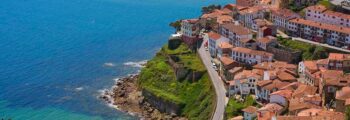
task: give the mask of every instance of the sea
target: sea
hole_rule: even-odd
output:
[[[140,68],[140,64],[153,57],[156,52],[165,44],[170,34],[174,32],[173,28],[169,27],[170,22],[180,19],[200,17],[201,7],[212,4],[221,4],[234,3],[234,0],[1,0],[0,5],[0,119],[23,120],[127,120],[140,119],[129,114],[118,111],[98,98],[102,90],[110,88],[118,78],[138,72]]]

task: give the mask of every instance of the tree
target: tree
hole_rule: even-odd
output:
[[[168,25],[172,27],[177,31],[175,32],[177,32],[181,30],[181,21],[174,21],[176,22],[172,22]]]
[[[345,118],[346,116],[345,120],[350,120],[350,107],[348,105],[345,110]]]
[[[204,14],[213,12],[215,9],[221,9],[221,5],[208,5],[210,6],[202,7],[202,13]]]

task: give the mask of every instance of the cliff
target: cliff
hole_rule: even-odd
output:
[[[141,70],[138,81],[137,81],[139,89],[142,90],[142,94],[147,102],[162,112],[183,116],[189,119],[210,119],[214,108],[214,100],[215,94],[207,73],[205,67],[195,53],[188,49],[187,46],[182,43],[175,46],[176,47],[172,46],[170,50],[168,47],[170,45],[165,45],[157,54],[154,58],[147,63],[145,67]]]

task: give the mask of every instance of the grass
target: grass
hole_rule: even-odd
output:
[[[166,62],[165,54],[174,54],[185,53],[189,50],[182,45],[180,47],[174,50],[168,50],[166,45],[154,58],[147,63],[146,67],[141,70],[140,76],[138,81],[139,87],[147,90],[164,100],[172,102],[177,104],[182,107],[181,111],[181,115],[191,119],[199,120],[210,119],[212,113],[214,108],[214,102],[215,94],[211,82],[207,73],[201,77],[201,78],[198,82],[186,81],[188,80],[181,81],[177,81],[173,70]],[[197,71],[201,70],[205,70],[204,66],[198,57],[193,53],[188,54],[184,54],[178,55],[183,63],[191,68],[195,68]]]
[[[168,50],[168,45],[165,45],[162,49],[164,53],[171,55],[183,54],[191,52],[192,51],[188,49],[186,45],[182,43],[178,48],[173,50],[169,49]]]
[[[331,9],[333,5],[331,4],[329,0],[321,0],[317,3],[324,6],[329,9]]]
[[[230,98],[226,108],[225,109],[225,114],[226,118],[230,119],[231,118],[237,116],[243,115],[242,109],[243,109],[249,106],[256,106],[257,104],[253,97],[249,96],[248,96],[243,103],[236,100],[232,98]]]
[[[302,42],[296,41],[289,39],[281,38],[283,37],[279,37],[277,38],[280,44],[284,46],[289,47],[289,48],[302,51],[302,59],[305,60],[312,60],[323,59],[328,57],[328,53],[331,52],[339,52],[337,51],[328,49],[324,47],[318,46],[317,46],[310,44]]]

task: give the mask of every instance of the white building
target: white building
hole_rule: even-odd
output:
[[[256,6],[252,7],[248,7],[244,9],[242,9],[237,13],[239,13],[238,18],[238,20],[242,23],[243,23],[244,26],[252,29],[253,28],[252,24],[253,25],[255,19],[263,19],[264,17],[264,13],[265,15],[266,9],[262,6]]]
[[[238,46],[240,45],[240,41],[245,40],[249,40],[253,38],[253,36],[250,30],[249,29],[242,26],[237,23],[226,23],[228,24],[224,24],[220,25],[219,30],[219,34],[220,34],[225,37],[229,39],[230,41],[229,43],[237,47]]]
[[[247,95],[251,94],[255,94],[256,92],[256,83],[261,80],[262,80],[262,76],[257,74],[257,71],[251,70],[245,70],[235,75],[233,82],[234,80],[234,83],[230,84],[230,95],[235,94]]]
[[[299,18],[300,18],[300,16],[292,11],[288,9],[280,9],[276,10],[272,10],[271,13],[271,20],[275,26],[276,25],[278,28],[279,29],[284,30],[286,29],[288,25],[288,21],[292,19]]]
[[[255,112],[259,109],[253,106],[247,106],[249,107],[243,109],[241,110],[245,113],[243,113],[244,120],[253,120],[257,117],[257,113]]]
[[[329,45],[333,45],[338,47],[349,46],[350,44],[350,28],[346,27],[342,27],[335,25],[317,22],[309,20],[301,19],[296,18],[298,19],[295,19],[289,20],[288,25],[288,33],[292,36],[303,37],[301,38],[312,40],[318,42],[325,42],[329,44]]]
[[[337,25],[345,27],[350,27],[350,15],[342,13],[329,10],[324,6],[322,5],[316,5],[314,6],[310,6],[305,9],[305,17],[307,20],[311,20],[319,22],[324,23],[330,24]]]
[[[236,47],[232,49],[232,55],[231,55],[234,60],[238,62],[254,65],[254,64],[258,64],[264,62],[271,62],[273,59],[273,54],[267,52],[255,50],[250,49],[241,47]]]
[[[270,94],[270,103],[276,103],[280,105],[285,106],[285,107],[288,106],[288,100],[292,97],[292,93],[294,93],[290,90],[281,90],[274,92]]]
[[[218,51],[218,47],[221,43],[225,42],[229,42],[229,39],[226,38],[222,36],[221,35],[214,32],[210,32],[205,36],[204,40],[205,38],[205,41],[208,41],[208,48],[210,53],[212,57],[217,57]]]

